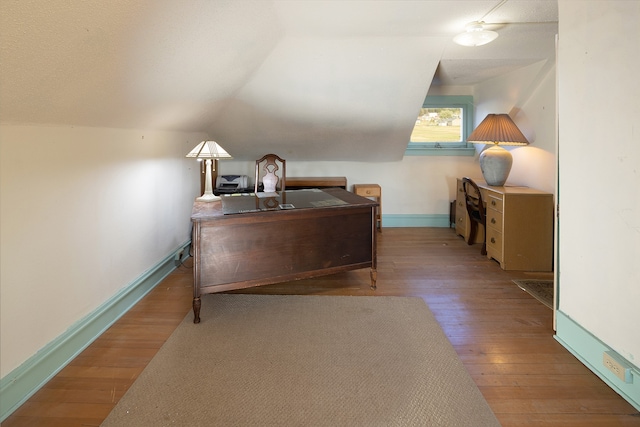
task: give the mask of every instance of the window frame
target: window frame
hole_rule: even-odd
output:
[[[427,96],[425,99],[421,108],[460,108],[463,112],[462,135],[462,142],[413,142],[409,141],[405,152],[405,156],[471,156],[475,155],[475,147],[466,140],[473,130],[474,111],[473,100],[473,96],[467,95],[456,95],[454,96]]]

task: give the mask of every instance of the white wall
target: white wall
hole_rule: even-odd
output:
[[[556,131],[555,122],[556,112],[555,63],[540,62],[473,87],[438,87],[430,89],[429,95],[474,95],[476,126],[489,113],[510,113],[531,144],[525,147],[505,147],[512,152],[514,163],[508,182],[555,193],[556,177]],[[372,163],[350,162],[315,162],[287,161],[287,176],[347,176],[349,186],[361,183],[376,183],[382,186],[383,198],[383,214],[448,214],[449,202],[455,199],[456,178],[463,176],[482,179],[477,155],[473,157],[427,156],[405,156],[401,161]],[[219,170],[220,174],[245,174],[254,182],[254,162],[232,161],[220,161]]]
[[[202,139],[205,135],[131,130],[36,126],[0,126],[0,200],[1,240],[0,377],[3,377],[147,270],[151,268],[190,238],[190,216],[193,199],[199,190],[198,166],[195,161],[184,158],[185,154]]]
[[[507,183],[527,186],[555,194],[556,180],[556,90],[555,86],[556,72],[555,64],[543,61],[480,84],[476,88],[474,98],[476,110],[476,125],[491,113],[508,113],[530,142],[529,146],[505,146],[504,148],[511,152],[514,161]]]
[[[373,163],[357,162],[315,162],[287,161],[287,176],[346,176],[349,191],[353,184],[374,183],[381,185],[383,196],[383,214],[449,214],[449,202],[455,198],[456,177],[465,175],[477,177],[481,176],[477,159],[473,157],[431,157],[405,156],[402,161]],[[219,168],[221,174],[246,174],[253,184],[255,172],[255,162],[233,161],[221,161]]]
[[[559,190],[560,212],[559,245],[559,307],[567,316],[634,364],[640,366],[640,205],[640,131],[638,125],[640,114],[640,85],[637,78],[640,65],[640,1],[560,1],[559,6],[560,26],[558,71],[559,75]]]

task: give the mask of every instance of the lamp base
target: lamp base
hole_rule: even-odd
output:
[[[221,200],[221,198],[211,193],[212,194],[206,194],[206,193],[201,196],[196,198],[196,201],[205,202],[210,202],[217,201]]]
[[[494,145],[481,152],[479,159],[480,165],[483,176],[487,184],[491,186],[503,186],[508,178],[513,162],[511,153],[498,145]]]

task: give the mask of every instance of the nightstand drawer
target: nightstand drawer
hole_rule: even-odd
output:
[[[368,197],[381,197],[381,188],[377,185],[373,186],[358,184],[359,185],[354,185],[355,193],[361,196]]]

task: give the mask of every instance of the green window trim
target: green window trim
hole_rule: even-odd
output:
[[[405,156],[474,156],[476,151],[473,144],[466,142],[468,136],[473,130],[473,119],[474,115],[473,100],[473,96],[463,95],[455,96],[427,96],[423,104],[422,108],[461,108],[463,111],[462,142],[409,142],[405,151]]]

